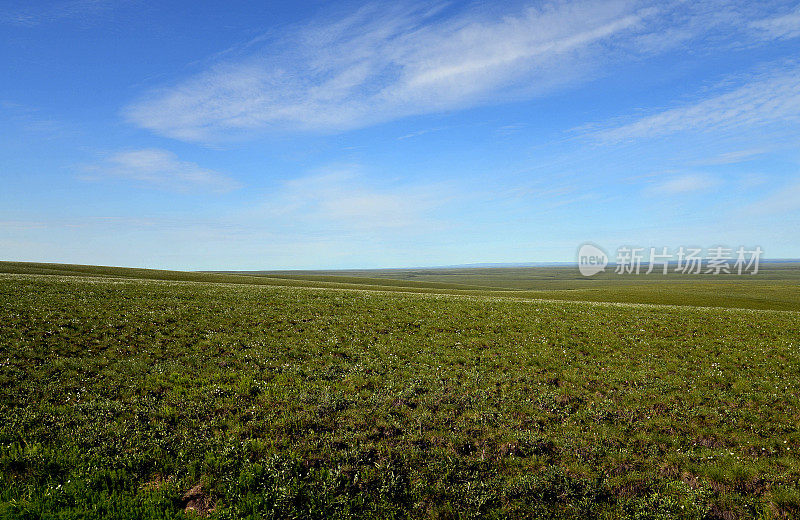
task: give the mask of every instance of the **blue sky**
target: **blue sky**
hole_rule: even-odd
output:
[[[1,259],[192,269],[344,268],[444,265],[478,262],[573,261],[578,245],[589,240],[611,250],[623,244],[642,246],[762,246],[767,258],[800,258],[800,5],[796,2],[610,1],[466,3],[456,2],[147,2],[136,0],[61,0],[49,2],[0,2],[0,255]]]

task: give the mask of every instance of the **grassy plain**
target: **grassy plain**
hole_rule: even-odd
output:
[[[263,271],[237,272],[242,275],[299,281],[327,282],[342,281],[374,285],[389,284],[395,285],[427,283],[446,284],[452,289],[477,289],[497,294],[497,291],[513,291],[516,295],[524,298],[661,304],[766,309],[800,310],[800,263],[794,262],[761,263],[758,275],[682,275],[671,272],[666,275],[617,275],[610,266],[607,271],[589,278],[582,276],[574,266],[486,268],[446,268],[316,271]]]
[[[597,279],[585,288],[570,288],[582,281],[554,278],[550,290],[525,279],[512,286],[508,273],[385,281],[382,273],[313,273],[205,274],[45,264],[0,263],[0,416],[0,516],[11,518],[170,518],[201,515],[228,518],[800,518],[800,299],[795,269],[746,279],[622,281]],[[491,277],[507,274],[502,285]]]

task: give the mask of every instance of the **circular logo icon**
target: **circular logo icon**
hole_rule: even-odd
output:
[[[593,244],[587,243],[581,245],[578,251],[578,267],[581,274],[588,277],[604,271],[608,263],[608,257],[604,250]]]

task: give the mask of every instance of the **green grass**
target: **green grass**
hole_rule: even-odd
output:
[[[684,275],[672,273],[665,275],[616,275],[611,267],[605,272],[589,278],[580,275],[576,267],[460,268],[357,270],[329,271],[266,271],[240,272],[238,274],[301,281],[346,281],[353,283],[360,278],[364,284],[380,285],[381,281],[395,285],[403,283],[445,283],[489,291],[496,295],[498,290],[515,291],[518,297],[583,301],[595,301],[788,310],[800,310],[800,264],[795,262],[762,262],[758,275]]]
[[[195,515],[184,510],[191,502],[214,518],[794,518],[800,513],[800,312],[692,307],[696,286],[665,280],[653,284],[649,297],[640,285],[620,286],[614,298],[670,299],[684,289],[683,307],[527,299],[540,292],[390,285],[92,267],[1,263],[0,288],[0,518],[170,518]],[[773,305],[786,296],[777,282],[740,287],[731,282],[719,301],[740,297]]]
[[[520,299],[585,301],[774,310],[800,310],[800,263],[765,263],[757,276],[667,275],[617,275],[607,272],[591,278],[582,277],[575,268],[553,267],[465,269],[371,270],[353,271],[193,272],[76,265],[11,262],[0,262],[0,273],[19,274],[45,274],[67,276],[85,276],[255,285],[364,290],[515,298]]]

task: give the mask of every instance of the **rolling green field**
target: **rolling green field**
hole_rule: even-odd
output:
[[[717,518],[800,518],[800,278],[796,264],[777,264],[752,277],[579,278],[565,270],[454,270],[222,274],[0,262],[0,518],[499,518]]]
[[[421,284],[440,284],[439,288],[482,290],[496,294],[500,291],[513,291],[515,295],[524,298],[661,304],[787,310],[800,310],[800,263],[792,262],[762,263],[758,275],[683,275],[671,273],[667,275],[616,275],[612,268],[590,278],[582,277],[575,266],[499,268],[448,268],[318,271],[256,271],[236,274],[286,280],[324,282],[344,281],[354,284],[387,285],[397,286]]]

